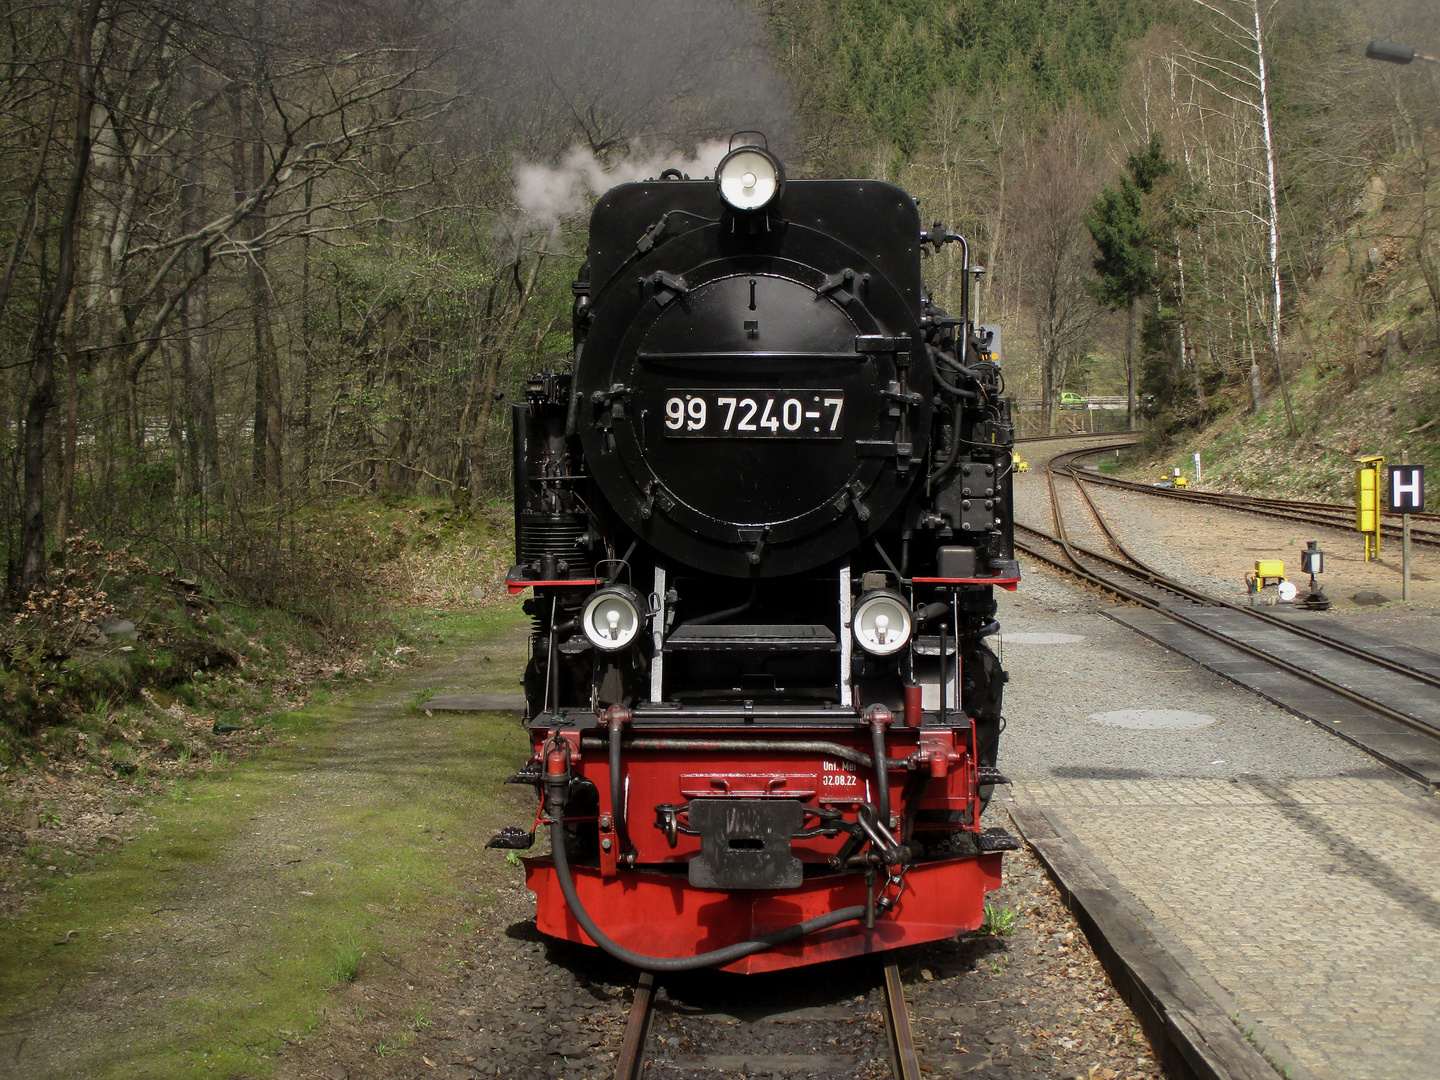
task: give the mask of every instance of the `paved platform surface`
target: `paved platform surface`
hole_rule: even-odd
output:
[[[1043,815],[1079,843],[1099,873],[1121,886],[1141,907],[1148,933],[1267,1056],[1288,1066],[1292,1080],[1430,1080],[1440,1069],[1440,799],[1341,740],[1117,624],[1083,603],[1068,611],[1054,600],[1012,602],[1000,615],[1007,633],[1056,632],[1083,638],[1074,643],[1003,645],[1010,673],[1001,763],[1015,780],[1007,808]],[[1124,708],[1188,709],[1214,715],[1216,723],[1199,729],[1134,731],[1102,727],[1093,716]]]
[[[1215,780],[1036,781],[1014,785],[1015,806],[1042,808],[1057,816],[1253,1021],[1261,1049],[1274,1042],[1319,1080],[1428,1080],[1436,1075],[1440,1052],[1440,818],[1413,793],[1386,779],[1214,781]]]

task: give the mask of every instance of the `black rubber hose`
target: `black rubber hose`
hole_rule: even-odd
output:
[[[880,764],[874,769],[875,773],[878,809],[881,822],[887,829],[890,827],[891,803],[889,777],[886,765],[885,727],[873,722],[871,726],[872,732],[873,760]]]
[[[981,399],[981,395],[976,391],[964,389],[950,383],[937,370],[933,373],[935,381],[945,393],[953,397],[968,401],[977,402]]]
[[[640,969],[659,972],[677,972],[724,965],[753,954],[839,924],[864,919],[866,910],[863,905],[846,907],[745,942],[689,957],[664,958],[648,956],[626,949],[603,933],[584,909],[576,890],[566,854],[563,820],[557,813],[551,823],[552,855],[562,893],[571,912],[581,927],[600,948],[615,958]]]
[[[952,409],[953,425],[951,432],[951,444],[944,458],[929,475],[928,482],[932,483],[946,474],[954,465],[958,457],[961,444],[960,429],[961,418],[958,409]]]

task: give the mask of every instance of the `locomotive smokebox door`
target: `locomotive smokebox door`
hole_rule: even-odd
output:
[[[803,881],[803,865],[791,852],[791,837],[802,828],[804,813],[801,802],[789,799],[694,799],[689,805],[689,823],[701,837],[701,853],[689,861],[689,880],[692,887],[716,889],[769,889],[798,887]]]

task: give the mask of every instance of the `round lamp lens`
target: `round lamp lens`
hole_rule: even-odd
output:
[[[638,596],[631,590],[617,587],[599,590],[588,599],[582,611],[581,625],[586,638],[597,648],[607,651],[616,651],[631,645],[638,635],[642,624],[641,607]]]
[[[781,180],[778,163],[763,151],[753,148],[741,148],[729,154],[721,163],[717,171],[717,180],[721,197],[731,206],[739,210],[759,210],[772,201],[778,192]]]
[[[881,656],[893,654],[903,648],[910,638],[913,623],[909,607],[900,595],[888,592],[875,592],[862,597],[856,608],[853,620],[854,634],[859,645],[869,654]]]

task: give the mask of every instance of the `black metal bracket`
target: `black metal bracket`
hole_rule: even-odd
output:
[[[641,279],[642,283],[648,281],[653,287],[655,300],[662,308],[676,298],[687,294],[690,290],[688,284],[681,278],[664,271],[656,271],[647,279]]]
[[[660,804],[655,807],[657,820],[655,827],[665,833],[669,846],[676,848],[679,834],[699,837],[700,833],[688,824],[689,807],[670,804]],[[682,824],[680,820],[682,816],[686,818],[686,822]]]
[[[855,299],[855,292],[854,283],[857,276],[854,270],[850,268],[846,268],[835,274],[826,276],[816,290],[817,299],[821,296],[827,296],[843,290],[843,295],[832,296],[838,303],[845,307]]]
[[[486,846],[492,849],[519,850],[529,850],[534,844],[534,831],[527,832],[518,826],[506,826],[493,836]]]
[[[637,252],[642,255],[648,253],[658,242],[665,233],[669,215],[665,214],[650,227],[636,244]]]
[[[909,352],[912,346],[912,339],[907,336],[857,335],[855,339],[855,347],[857,352],[864,353],[874,353]]]
[[[1002,828],[996,827],[987,829],[976,838],[977,846],[982,853],[1002,852],[1019,850],[1021,846],[1021,840]]]

